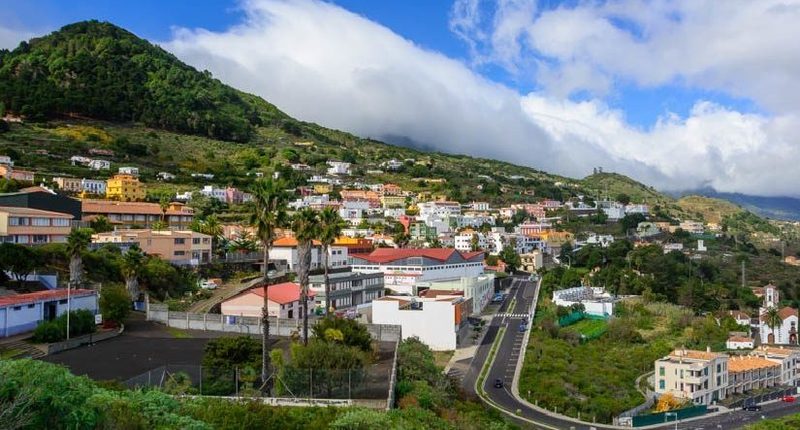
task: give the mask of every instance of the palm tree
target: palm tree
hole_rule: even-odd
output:
[[[163,193],[159,198],[159,206],[161,210],[161,216],[160,221],[168,225],[165,220],[166,218],[166,213],[169,208],[171,197],[172,196],[166,193]]]
[[[319,215],[319,239],[322,246],[321,250],[322,254],[324,273],[324,284],[326,308],[325,310],[326,316],[336,308],[330,299],[329,268],[329,258],[328,254],[330,247],[342,233],[342,231],[347,225],[346,221],[340,216],[336,210],[331,207],[326,207]]]
[[[765,322],[770,329],[773,336],[773,342],[767,342],[770,343],[778,342],[778,341],[775,329],[782,325],[783,321],[780,314],[778,308],[773,306],[767,309],[764,315]],[[764,342],[764,338],[760,341]]]
[[[223,227],[216,215],[213,214],[208,216],[197,225],[197,232],[211,236],[212,240],[212,248],[215,254],[220,254],[220,249],[219,244],[224,232]]]
[[[139,247],[135,243],[126,251],[122,258],[121,270],[124,278],[125,278],[126,288],[131,297],[134,301],[137,300],[140,293],[138,279],[145,257],[145,255]]]
[[[268,276],[269,252],[276,237],[278,229],[284,228],[288,220],[286,211],[289,197],[285,191],[283,182],[269,177],[255,183],[252,190],[253,196],[253,211],[251,215],[251,224],[256,228],[256,234],[262,245],[264,258],[262,273],[265,293],[262,310],[262,363],[261,376],[266,394],[269,394],[268,376],[269,366],[269,346],[268,292],[269,280]]]
[[[69,288],[75,288],[83,283],[83,276],[82,255],[87,250],[91,240],[92,230],[87,228],[76,228],[71,231],[67,239],[66,252],[70,259],[69,267],[70,273]]]
[[[294,215],[292,221],[291,226],[297,240],[298,263],[296,269],[297,277],[301,287],[301,295],[303,315],[303,342],[307,346],[308,338],[308,294],[309,274],[311,263],[311,250],[313,245],[313,241],[318,235],[320,228],[319,221],[319,217],[316,211],[310,208],[303,208]]]

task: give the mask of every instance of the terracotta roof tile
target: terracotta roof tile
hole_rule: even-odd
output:
[[[728,361],[728,368],[729,372],[740,372],[752,370],[772,368],[781,366],[780,363],[767,360],[766,359],[754,356],[738,356],[736,357],[731,357]]]
[[[269,285],[269,300],[279,304],[286,304],[301,300],[301,289],[299,284],[291,282],[286,282],[281,284]],[[254,294],[260,297],[264,297],[265,293],[265,289],[263,286],[253,288],[241,294]],[[309,299],[313,298],[316,294],[312,291],[308,292]]]

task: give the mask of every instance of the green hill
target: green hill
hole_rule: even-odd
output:
[[[720,199],[693,195],[682,197],[677,201],[677,205],[686,213],[696,219],[703,219],[709,222],[720,224],[724,218],[735,215],[743,211],[743,209],[737,205],[728,201]]]

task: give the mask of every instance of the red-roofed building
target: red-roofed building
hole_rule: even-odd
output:
[[[483,273],[483,252],[473,252],[463,253],[451,248],[400,249],[392,248],[379,248],[368,254],[354,254],[349,257],[350,264],[355,272],[368,273],[384,272],[384,283],[386,287],[398,293],[415,294],[416,283],[447,280],[454,280],[466,277],[475,277]]]
[[[0,337],[12,336],[34,330],[42,321],[49,321],[66,312],[68,307],[68,295],[66,289],[57,289],[23,294],[0,296]],[[96,314],[98,308],[97,293],[92,290],[77,289],[69,292],[69,308],[73,310],[84,309]]]
[[[270,316],[282,318],[297,319],[302,318],[301,289],[299,284],[290,282],[280,283],[268,287],[268,311]],[[221,314],[229,316],[261,317],[265,293],[265,287],[255,287],[224,301],[221,305]],[[309,304],[313,303],[314,291],[309,291]]]

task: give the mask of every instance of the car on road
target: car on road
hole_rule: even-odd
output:
[[[497,378],[496,380],[495,378],[494,387],[497,388],[503,388],[503,382],[501,379]]]
[[[751,403],[743,406],[743,410],[750,411],[759,411],[763,408],[761,406],[753,403]]]
[[[492,303],[499,303],[503,301],[504,297],[505,296],[501,293],[498,293],[494,295],[492,299]]]
[[[202,280],[200,283],[200,288],[210,290],[217,289],[218,285],[216,281],[211,279],[206,279],[208,280]]]
[[[795,397],[790,395],[785,395],[787,396],[783,396],[781,400],[788,403],[795,402],[796,398]]]
[[[523,322],[519,326],[519,332],[525,332],[527,329],[527,324]]]

